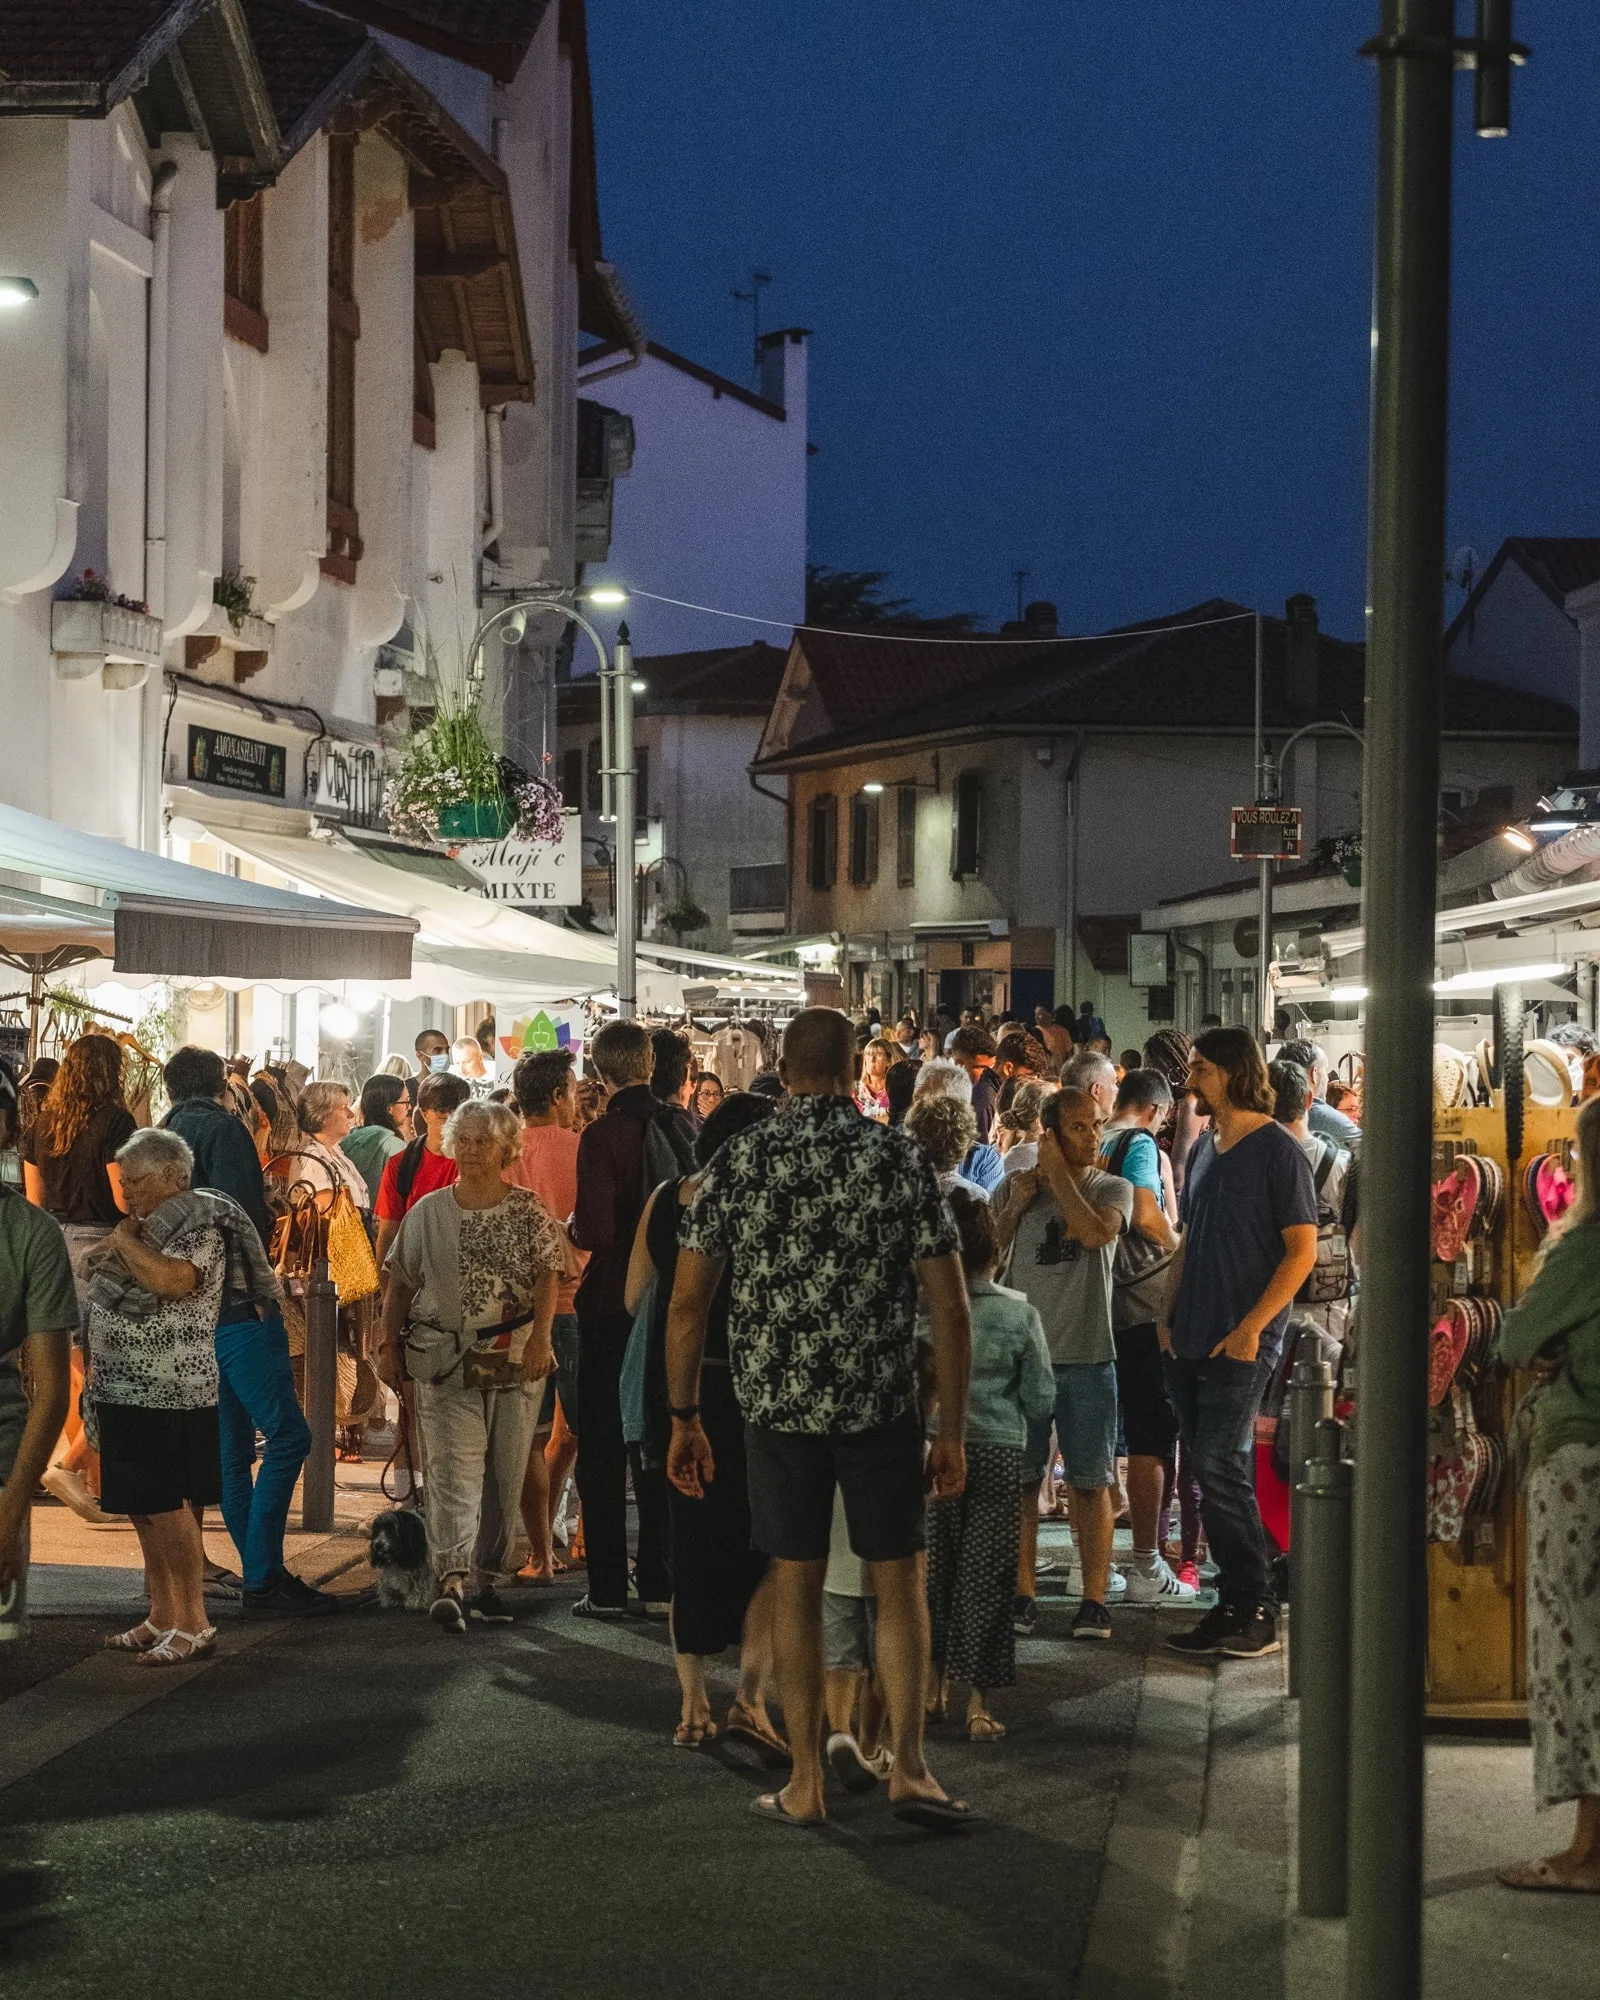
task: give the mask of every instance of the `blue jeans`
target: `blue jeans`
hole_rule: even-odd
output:
[[[1254,1419],[1272,1372],[1272,1361],[1260,1356],[1252,1364],[1220,1356],[1196,1361],[1169,1355],[1164,1358],[1168,1385],[1188,1459],[1202,1486],[1202,1516],[1211,1554],[1219,1569],[1218,1587],[1221,1603],[1247,1613],[1269,1601],[1266,1544],[1255,1490]]]
[[[266,1589],[282,1569],[284,1533],[296,1478],[310,1448],[311,1435],[295,1394],[285,1327],[275,1305],[263,1320],[247,1319],[219,1325],[214,1339],[220,1375],[218,1409],[222,1465],[222,1510],[227,1529],[241,1557],[245,1590]],[[252,1481],[257,1431],[265,1440],[259,1476]]]

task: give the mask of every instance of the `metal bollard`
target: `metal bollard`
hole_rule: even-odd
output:
[[[1296,1491],[1303,1503],[1298,1527],[1301,1585],[1297,1607],[1297,1651],[1301,1654],[1298,1821],[1298,1899],[1302,1915],[1339,1918],[1346,1914],[1348,1890],[1348,1774],[1351,1690],[1353,1467],[1343,1456],[1345,1427],[1331,1416],[1316,1423],[1310,1457]]]
[[[328,1262],[324,1259],[317,1261],[305,1292],[306,1329],[304,1367],[306,1414],[311,1433],[311,1447],[303,1469],[301,1523],[303,1531],[329,1533],[334,1527],[335,1475],[335,1425],[337,1401],[337,1289],[329,1275]]]
[[[1290,1599],[1289,1642],[1289,1692],[1292,1699],[1300,1694],[1297,1628],[1301,1566],[1301,1493],[1304,1468],[1311,1453],[1314,1430],[1319,1421],[1333,1417],[1335,1378],[1331,1364],[1310,1358],[1297,1360],[1292,1371],[1289,1401],[1290,1435],[1290,1540],[1289,1563]]]

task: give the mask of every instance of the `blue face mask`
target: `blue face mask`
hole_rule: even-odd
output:
[[[450,1059],[448,1052],[442,1052],[429,1057],[428,1068],[435,1073],[443,1073],[448,1071]]]

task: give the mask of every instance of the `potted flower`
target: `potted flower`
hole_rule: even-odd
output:
[[[1331,856],[1332,865],[1341,870],[1349,886],[1359,888],[1362,883],[1363,838],[1359,833],[1338,838],[1332,843]]]

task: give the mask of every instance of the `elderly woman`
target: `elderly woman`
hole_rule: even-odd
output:
[[[342,1150],[342,1142],[357,1126],[360,1116],[347,1085],[330,1081],[308,1083],[295,1104],[300,1133],[296,1143],[268,1165],[268,1171],[288,1184],[304,1182],[320,1193],[344,1188],[364,1213],[372,1206],[364,1174]]]
[[[173,1131],[151,1129],[138,1131],[116,1154],[127,1214],[95,1254],[88,1313],[89,1395],[99,1430],[103,1498],[107,1511],[131,1515],[144,1558],[151,1610],[144,1622],[106,1641],[115,1650],[139,1654],[148,1667],[180,1664],[214,1648],[216,1633],[206,1620],[203,1601],[204,1549],[196,1510],[222,1499],[218,1422],[219,1379],[214,1340],[227,1269],[224,1238],[205,1207],[178,1201],[190,1186],[193,1158],[188,1144]]]
[[[406,1213],[387,1258],[380,1373],[397,1390],[404,1374],[412,1379],[426,1467],[424,1502],[430,1557],[439,1585],[429,1615],[442,1629],[463,1634],[469,1616],[484,1622],[509,1623],[512,1615],[494,1585],[515,1573],[528,1551],[519,1505],[546,1378],[554,1367],[551,1328],[565,1256],[563,1234],[536,1194],[506,1183],[503,1172],[521,1157],[521,1121],[505,1106],[471,1101],[454,1111],[444,1133],[444,1150],[457,1164],[455,1184],[421,1198]]]
[[[976,1117],[970,1104],[952,1095],[930,1094],[914,1098],[905,1120],[905,1128],[919,1146],[933,1170],[943,1192],[962,1187],[980,1201],[988,1201],[987,1191],[963,1174],[960,1168],[977,1139]]]

